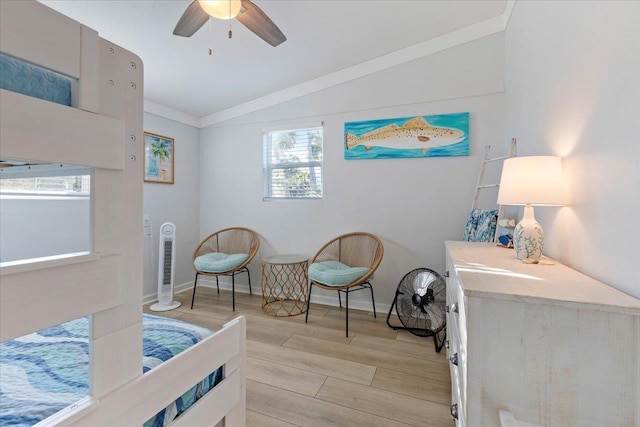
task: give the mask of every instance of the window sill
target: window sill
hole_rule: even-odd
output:
[[[322,197],[304,198],[288,197],[290,198],[284,197],[263,197],[263,202],[278,202],[283,201],[281,202],[298,201],[322,201],[323,199]]]
[[[66,266],[81,263],[95,261],[101,258],[99,253],[83,252],[77,252],[79,253],[74,253],[58,255],[46,257],[21,260],[0,263],[0,276],[27,272],[62,266]]]

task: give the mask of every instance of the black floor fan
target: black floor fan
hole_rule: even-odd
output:
[[[418,268],[411,271],[404,276],[397,287],[394,299],[391,305],[387,319],[388,326],[395,330],[400,329],[407,330],[415,335],[423,337],[433,336],[436,352],[440,352],[446,339],[446,316],[445,312],[446,300],[446,288],[444,279],[436,272],[427,268]],[[390,318],[394,307],[402,326],[395,326],[390,323]]]

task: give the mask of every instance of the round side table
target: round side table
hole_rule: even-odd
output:
[[[264,258],[262,262],[262,309],[267,314],[280,317],[293,316],[306,312],[308,279],[308,258],[301,255],[277,255]]]

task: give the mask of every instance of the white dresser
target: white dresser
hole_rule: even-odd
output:
[[[452,414],[457,415],[457,426],[486,427],[500,426],[499,410],[508,411],[520,422],[543,426],[640,427],[640,301],[555,261],[544,258],[545,264],[526,264],[516,259],[512,250],[485,243],[446,242],[447,262],[447,332],[452,384]]]

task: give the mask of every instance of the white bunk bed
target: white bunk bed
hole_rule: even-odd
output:
[[[221,330],[144,374],[142,368],[142,259],[143,65],[137,56],[99,37],[95,31],[33,0],[0,2],[0,52],[73,78],[70,107],[0,89],[0,158],[26,161],[84,165],[92,168],[92,251],[83,253],[0,264],[0,341],[4,342],[48,327],[90,315],[90,396],[38,424],[68,426],[139,426],[222,365],[224,380],[173,421],[172,426],[212,426],[222,421],[228,426],[245,426],[245,320],[241,317],[229,321]]]

